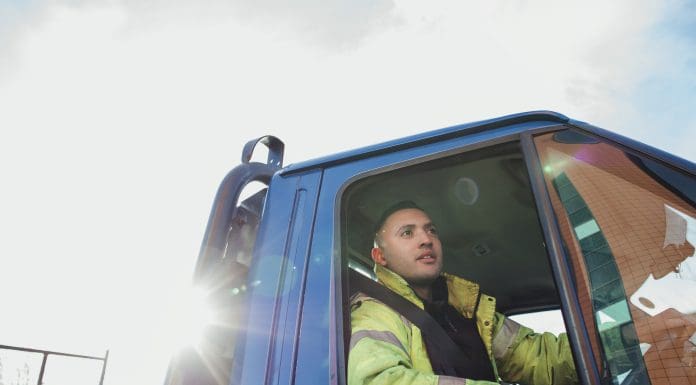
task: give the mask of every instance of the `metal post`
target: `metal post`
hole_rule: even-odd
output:
[[[43,353],[43,359],[40,371],[39,376],[37,380],[37,385],[42,385],[43,383],[43,378],[45,370],[47,359],[48,354],[47,353]]]
[[[101,375],[99,383],[99,385],[103,385],[103,381],[104,381],[106,367],[109,355],[109,351],[107,348],[105,355],[103,359],[103,363]]]
[[[107,349],[104,357],[91,356],[83,355],[36,349],[4,345],[0,345],[0,350],[10,350],[27,352],[32,353],[38,353],[43,355],[43,359],[39,375],[37,381],[37,385],[43,385],[43,381],[48,355],[55,355],[60,356],[104,361],[103,362],[102,370],[99,385],[103,385],[103,381],[105,376],[106,365],[109,357],[109,351]]]

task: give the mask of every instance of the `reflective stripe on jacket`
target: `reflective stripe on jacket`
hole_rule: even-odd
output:
[[[352,330],[348,363],[348,385],[427,385],[431,384],[448,385],[462,384],[475,385],[496,384],[491,382],[434,375],[420,329],[398,313],[375,299],[359,294],[351,301],[351,324]],[[577,384],[577,377],[566,335],[562,334],[557,338],[549,333],[538,334],[495,311],[495,299],[482,293],[477,314],[477,327],[491,360],[495,375],[507,382],[519,383],[527,385],[566,385]],[[471,318],[479,292],[478,284],[444,273],[447,281],[450,305],[466,317]],[[403,278],[378,264],[375,271],[380,282],[422,309],[423,304]]]

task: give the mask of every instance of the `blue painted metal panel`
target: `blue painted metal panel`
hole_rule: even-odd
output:
[[[342,191],[352,181],[372,173],[441,157],[518,137],[520,133],[568,123],[668,163],[693,174],[695,169],[694,164],[637,142],[552,112],[532,112],[442,129],[294,165],[282,170],[272,180],[254,255],[256,259],[250,275],[253,286],[250,293],[249,332],[238,356],[243,356],[239,369],[240,384],[344,384],[341,321],[341,288],[337,280],[340,269],[339,205]]]
[[[306,276],[312,233],[316,211],[317,199],[321,182],[321,172],[317,171],[302,176],[297,188],[293,205],[293,218],[289,237],[284,255],[287,259],[281,281],[279,293],[282,299],[278,308],[278,325],[272,357],[273,366],[276,370],[268,376],[267,384],[291,384],[294,377],[295,361],[300,321],[301,316],[302,296],[305,289]]]
[[[253,254],[252,265],[249,273],[248,312],[246,327],[243,334],[244,340],[237,343],[232,375],[233,383],[246,384],[262,384],[269,369],[269,354],[273,336],[275,332],[274,317],[281,271],[282,256],[287,238],[287,230],[291,221],[292,206],[286,203],[289,195],[294,192],[299,178],[282,178],[277,174],[272,178],[263,212],[272,214],[263,216],[260,226]]]
[[[298,265],[303,271],[308,248],[308,243],[318,190],[320,176],[320,171],[287,178],[276,174],[271,182],[264,211],[273,215],[265,215],[258,232],[252,267],[249,273],[248,318],[244,341],[240,341],[237,348],[235,368],[232,376],[239,384],[252,385],[271,383],[287,383],[291,365],[284,362],[287,348],[293,349],[297,320],[297,312],[302,280],[297,273]]]

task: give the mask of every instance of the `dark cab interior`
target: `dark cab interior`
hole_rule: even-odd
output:
[[[498,311],[510,315],[559,308],[559,300],[551,272],[526,168],[519,142],[509,142],[380,173],[359,180],[347,188],[342,201],[342,254],[348,267],[369,275],[372,269],[371,253],[374,224],[384,210],[396,202],[411,199],[427,212],[437,227],[443,245],[444,271],[479,283],[483,291],[497,298]]]

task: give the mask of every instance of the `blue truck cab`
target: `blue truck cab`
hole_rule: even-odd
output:
[[[479,283],[483,291],[496,297],[498,311],[510,316],[558,309],[570,341],[580,382],[584,385],[696,385],[696,166],[689,161],[558,113],[544,111],[523,113],[441,129],[289,166],[282,167],[283,143],[271,135],[250,141],[243,150],[242,163],[228,174],[217,192],[194,276],[194,283],[205,289],[216,310],[216,322],[207,327],[203,342],[175,357],[170,366],[166,384],[238,384],[242,385],[347,384],[346,361],[349,353],[351,277],[356,274],[372,277],[371,249],[374,223],[385,208],[398,201],[411,199],[430,214],[443,244],[445,271]],[[259,143],[268,147],[267,162],[251,162],[252,154]],[[253,181],[268,186],[240,200],[243,189]]]

